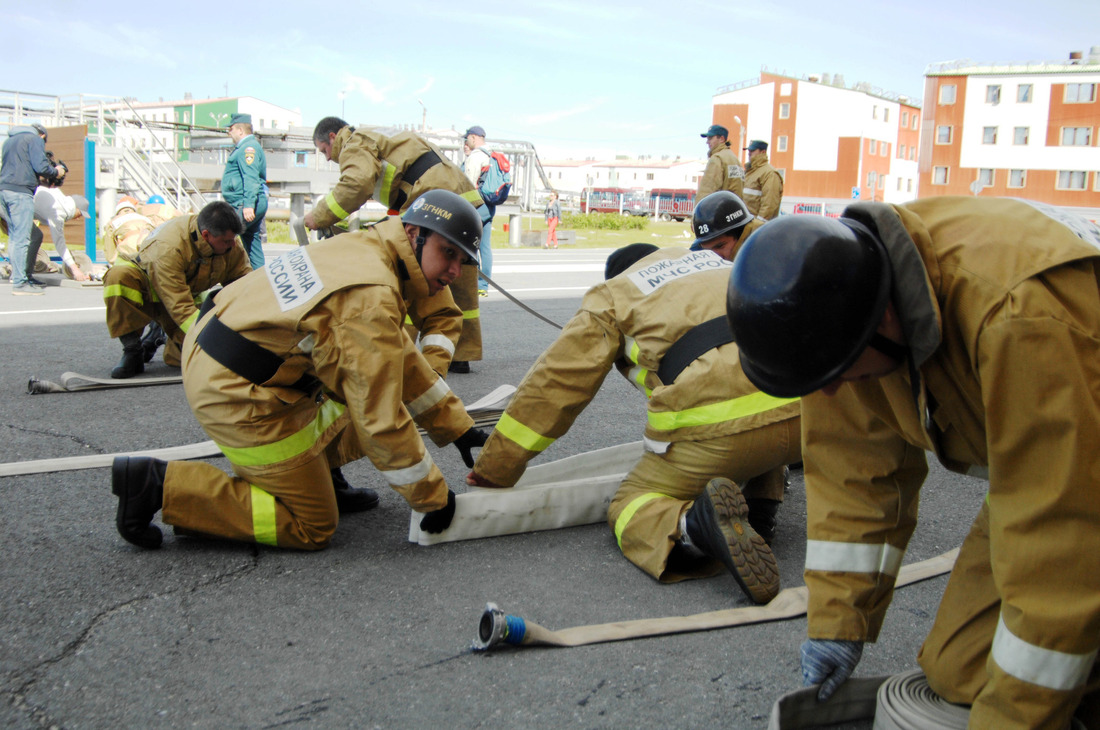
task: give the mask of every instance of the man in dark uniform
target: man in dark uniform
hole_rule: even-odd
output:
[[[223,198],[241,215],[245,227],[241,239],[253,270],[264,266],[264,257],[261,245],[261,227],[268,207],[266,181],[266,157],[261,145],[253,134],[251,115],[238,113],[231,117],[227,132],[235,145],[227,160],[221,186]]]

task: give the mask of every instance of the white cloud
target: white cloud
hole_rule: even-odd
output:
[[[601,98],[571,108],[554,110],[538,114],[525,115],[520,118],[523,123],[533,125],[552,123],[597,109],[605,103],[607,99]]]

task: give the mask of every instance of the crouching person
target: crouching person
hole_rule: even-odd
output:
[[[210,299],[183,344],[185,394],[199,422],[233,465],[234,477],[206,463],[119,456],[112,466],[112,490],[119,498],[115,524],[125,540],[148,549],[160,546],[163,534],[150,521],[161,509],[163,522],[190,532],[281,547],[312,550],[326,547],[337,526],[339,512],[374,508],[379,498],[372,490],[350,490],[338,467],[365,455],[414,510],[426,513],[420,526],[431,533],[447,529],[454,514],[455,497],[425,447],[415,424],[423,425],[437,445],[455,443],[468,466],[473,464],[471,449],[485,442],[463,405],[415,347],[402,326],[406,315],[397,277],[372,248],[346,235],[286,253]],[[450,194],[415,202],[403,218],[412,231],[394,230],[390,235],[413,236],[428,285],[443,288],[459,276],[462,264],[476,261],[481,222],[471,205]]]

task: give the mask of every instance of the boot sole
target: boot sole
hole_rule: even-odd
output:
[[[130,457],[126,456],[115,457],[112,463],[112,493],[118,497],[119,503],[116,512],[116,529],[123,538],[130,543],[146,549],[155,549],[161,546],[163,539],[163,534],[159,528],[149,524],[140,533],[125,526],[125,518],[129,495],[129,490],[125,488],[130,479],[129,467],[130,463]]]
[[[745,593],[757,604],[769,603],[778,593],[780,584],[778,567],[773,553],[762,537],[753,529],[748,521],[748,508],[740,489],[726,479],[716,479],[707,484],[705,491],[707,498],[703,503],[704,514],[713,526],[717,526],[724,538],[717,546],[720,558]]]

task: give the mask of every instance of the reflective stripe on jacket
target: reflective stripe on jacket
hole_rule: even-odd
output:
[[[474,468],[481,475],[502,486],[512,486],[523,473],[526,463],[566,432],[594,396],[613,366],[648,395],[645,435],[650,447],[660,451],[675,441],[700,440],[736,433],[799,415],[798,401],[772,398],[759,392],[742,373],[735,344],[730,343],[708,351],[687,366],[672,384],[661,383],[656,372],[669,346],[694,326],[724,314],[726,289],[731,264],[712,252],[667,248],[650,255],[623,274],[589,289],[578,312],[525,376]]]

